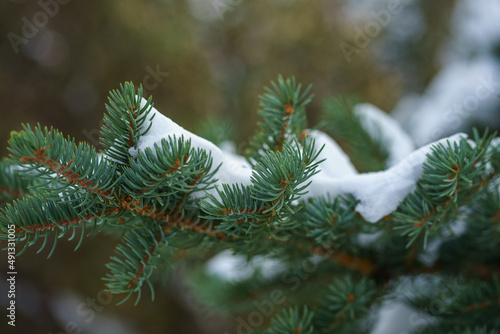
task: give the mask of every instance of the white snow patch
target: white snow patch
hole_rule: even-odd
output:
[[[322,172],[331,177],[341,177],[359,174],[358,172],[352,164],[349,157],[344,152],[341,148],[333,139],[323,132],[318,130],[310,130],[308,136],[315,140],[315,147],[318,149],[324,146],[317,159],[318,160],[326,159],[319,165]]]
[[[252,171],[249,164],[242,158],[232,153],[224,153],[221,149],[211,142],[196,135],[184,129],[162,114],[154,107],[151,110],[151,116],[154,116],[151,127],[147,133],[139,138],[137,149],[132,149],[128,152],[134,157],[140,152],[148,148],[153,148],[155,144],[160,145],[162,139],[175,136],[177,138],[183,137],[191,140],[191,147],[203,149],[212,156],[214,168],[222,164],[215,176],[218,180],[215,184],[220,186],[224,183],[235,183],[247,185],[251,184],[250,178]],[[143,124],[144,131],[150,125],[150,121]],[[197,197],[205,195],[202,193],[194,193],[193,195]],[[215,188],[208,191],[209,193],[216,194]],[[141,107],[145,105],[146,101],[144,98],[141,103]]]
[[[416,333],[421,328],[425,328],[425,326],[436,323],[436,319],[410,306],[403,302],[396,301],[394,302],[385,302],[377,315],[377,320],[373,329],[370,334],[403,334],[415,331]]]
[[[241,255],[234,255],[231,250],[226,250],[215,256],[206,263],[206,272],[211,275],[213,275],[224,281],[242,281],[249,278],[256,270],[259,270],[265,279],[271,279],[280,273],[285,270],[285,266],[279,260],[266,258],[262,256],[257,256],[247,262],[245,257]]]
[[[458,134],[421,148],[411,154],[397,165],[387,170],[379,172],[362,174],[340,178],[336,178],[326,177],[318,174],[313,177],[309,193],[304,196],[309,197],[331,194],[334,197],[341,194],[353,194],[360,202],[356,209],[368,222],[376,222],[396,210],[406,196],[415,190],[417,181],[419,180],[423,172],[423,165],[427,160],[427,154],[430,154],[432,146],[439,144],[447,145],[448,142],[452,144],[459,141],[463,138],[467,138],[467,134]]]
[[[470,60],[458,61],[448,65],[440,71],[426,90],[422,96],[411,95],[402,99],[394,109],[393,115],[401,123],[414,139],[417,145],[423,145],[458,131],[463,131],[472,120],[479,120],[491,122],[498,122],[498,116],[492,117],[500,104],[498,98],[500,91],[500,66],[496,60],[490,56],[482,56]]]
[[[468,57],[471,53],[478,54],[490,53],[494,47],[500,43],[500,7],[500,2],[497,0],[483,0],[477,1],[463,0],[459,0],[455,6],[451,22],[451,27],[452,37],[444,53],[445,63],[454,59]]]
[[[354,111],[360,118],[361,123],[363,127],[373,139],[381,141],[384,146],[387,150],[389,154],[387,165],[387,167],[391,167],[400,162],[416,149],[412,139],[392,117],[378,108],[368,103],[355,105]]]
[[[378,240],[383,234],[382,232],[376,232],[372,233],[359,233],[357,236],[357,244],[362,247],[365,248],[369,246]]]

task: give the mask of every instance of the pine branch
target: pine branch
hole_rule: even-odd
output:
[[[257,199],[252,196],[253,186],[242,186],[234,185],[231,187],[225,183],[222,190],[217,189],[219,200],[213,195],[207,193],[207,199],[200,203],[201,207],[205,214],[204,218],[212,219],[220,221],[220,230],[231,236],[239,237],[242,234],[246,234],[250,232],[255,233],[256,230],[269,228],[269,224],[271,220],[271,216],[265,202]]]
[[[118,163],[125,165],[129,165],[130,153],[131,148],[137,149],[137,147],[140,137],[148,132],[152,123],[146,126],[146,122],[153,120],[149,115],[153,106],[151,97],[142,105],[143,92],[142,85],[136,90],[134,84],[127,82],[120,86],[120,90],[111,90],[106,109],[109,113],[104,116],[104,123],[101,132],[101,136],[100,142],[105,151],[106,155]]]
[[[315,325],[320,331],[330,333],[341,329],[350,324],[350,320],[352,321],[356,319],[359,323],[363,316],[367,314],[370,306],[374,302],[374,298],[377,291],[374,282],[364,278],[358,281],[354,280],[349,276],[344,279],[336,279],[333,283],[328,286],[328,293],[324,299],[323,304],[316,313],[315,320]]]
[[[112,271],[103,279],[109,282],[105,284],[111,293],[128,293],[127,297],[119,303],[126,302],[134,293],[137,293],[136,305],[139,301],[142,293],[142,289],[143,284],[148,284],[151,290],[153,300],[154,298],[154,290],[150,281],[150,277],[155,266],[152,260],[159,257],[158,250],[167,246],[168,242],[166,234],[167,225],[162,225],[152,219],[147,225],[130,230],[125,236],[122,243],[116,249],[116,255],[110,258],[113,261],[106,265]]]
[[[307,180],[317,173],[316,169],[319,163],[315,161],[319,153],[314,151],[314,141],[305,141],[304,148],[300,149],[297,142],[295,146],[285,145],[281,152],[268,151],[255,167],[251,179],[253,185],[244,187],[224,185],[222,190],[217,189],[219,200],[213,195],[208,194],[208,199],[201,202],[201,206],[208,218],[222,221],[220,226],[226,229],[229,235],[238,237],[241,233],[248,234],[251,230],[253,236],[266,229],[271,234],[271,222],[277,222],[284,224],[293,224],[289,219],[297,209],[291,204],[307,192],[305,190],[309,184]]]
[[[3,159],[0,163],[0,207],[4,205],[5,203],[27,195],[29,192],[28,187],[32,184],[31,180],[27,178],[23,178],[21,174],[18,169],[19,167],[11,161],[7,159]]]
[[[71,196],[78,194],[84,196],[88,193],[94,194],[96,200],[100,202],[112,200],[115,187],[119,181],[116,177],[116,166],[98,155],[94,148],[82,143],[77,146],[73,140],[65,139],[62,134],[55,130],[37,126],[33,131],[29,125],[24,127],[22,132],[13,132],[9,142],[11,155],[11,159],[18,161],[23,168],[19,172],[26,178],[32,178],[42,179],[47,182],[39,186],[40,190],[53,193],[57,196],[62,192],[66,195]]]
[[[486,326],[492,328],[497,324],[500,319],[500,280],[497,275],[490,281],[485,281],[458,279],[453,279],[449,278],[442,281],[428,279],[426,289],[414,290],[408,298],[411,303],[423,312],[432,314],[432,309],[430,306],[438,299],[440,303],[440,311],[438,315],[439,324],[437,328],[450,330],[453,328],[463,328],[470,324],[481,324]],[[446,286],[447,294],[443,293],[442,286]]]
[[[124,190],[135,198],[167,197],[179,193],[190,193],[194,191],[202,191],[211,189],[214,175],[219,168],[212,168],[212,160],[211,155],[200,149],[192,149],[190,141],[183,138],[169,137],[168,140],[163,139],[160,146],[155,144],[154,151],[148,148],[143,152],[139,152],[136,160],[130,162],[130,168],[125,169],[124,184]]]
[[[389,154],[381,142],[373,138],[365,129],[362,125],[360,117],[354,111],[354,106],[360,102],[356,97],[347,97],[339,96],[326,99],[323,104],[323,116],[322,121],[328,131],[349,156],[353,163],[360,172],[367,172],[378,171],[386,169],[387,161]],[[376,137],[381,138],[381,136]]]
[[[298,308],[292,308],[286,309],[277,316],[273,318],[271,325],[266,334],[311,334],[315,333],[313,323],[313,315],[306,307],[300,312]]]
[[[308,86],[302,93],[302,88],[301,84],[297,84],[294,77],[285,79],[280,75],[277,83],[271,82],[272,88],[264,87],[266,93],[260,97],[260,108],[258,112],[264,121],[259,123],[257,132],[250,142],[247,154],[251,163],[258,162],[263,155],[269,150],[281,151],[286,143],[291,143],[293,140],[302,139],[301,132],[305,130],[306,125],[305,107],[312,101],[312,95],[308,95],[312,86]]]
[[[442,230],[443,225],[452,223],[461,213],[463,207],[467,205],[486,189],[488,185],[496,176],[496,170],[491,170],[490,164],[491,156],[484,153],[491,142],[492,137],[479,138],[476,134],[476,145],[471,145],[467,140],[462,139],[459,144],[435,146],[423,167],[424,173],[417,185],[416,191],[406,198],[394,214],[393,229],[401,231],[401,235],[409,235],[408,247],[418,239],[422,237],[425,250],[429,237],[438,235]]]
[[[47,199],[42,195],[26,197],[7,205],[0,213],[0,239],[7,239],[9,225],[15,225],[15,234],[17,242],[25,242],[25,247],[18,253],[21,254],[30,246],[34,245],[40,238],[44,239],[43,244],[38,252],[42,251],[46,245],[48,238],[51,234],[55,234],[53,247],[48,256],[49,257],[53,254],[59,238],[63,237],[68,231],[72,230],[74,235],[70,237],[70,241],[75,235],[77,227],[82,229],[80,240],[75,248],[78,249],[82,242],[85,234],[85,223],[93,222],[93,226],[89,235],[93,232],[97,224],[103,224],[103,218],[116,217],[119,211],[115,208],[108,208],[104,205],[102,208],[89,214],[84,207],[73,204],[78,201],[74,198],[68,198],[68,201],[56,201]]]
[[[316,169],[321,161],[315,161],[320,153],[315,151],[314,145],[314,141],[305,140],[303,149],[297,148],[298,144],[290,145],[284,145],[281,152],[268,151],[255,166],[251,179],[254,188],[253,197],[263,201],[269,203],[268,211],[273,215],[278,216],[283,212],[293,214],[294,212],[290,207],[291,203],[307,193],[308,181],[311,177],[319,172]]]

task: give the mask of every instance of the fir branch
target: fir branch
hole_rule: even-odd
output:
[[[305,209],[299,219],[305,222],[305,232],[307,236],[312,238],[318,243],[337,243],[342,240],[347,238],[348,235],[351,234],[356,227],[355,218],[355,208],[358,202],[353,199],[341,196],[331,199],[329,195],[328,197],[319,197],[309,199],[307,203],[304,203]]]
[[[301,139],[300,133],[305,130],[307,125],[305,111],[305,107],[312,101],[312,95],[308,95],[311,88],[311,84],[302,92],[302,88],[301,84],[297,84],[294,77],[285,79],[280,75],[277,83],[271,82],[272,88],[264,87],[266,93],[260,97],[260,108],[258,112],[264,121],[258,124],[259,127],[254,137],[251,139],[247,153],[251,163],[258,162],[265,152],[269,150],[281,151],[286,143],[290,143],[294,140]]]
[[[422,237],[424,250],[430,237],[439,235],[444,225],[452,223],[460,214],[464,206],[469,204],[474,198],[478,196],[496,176],[496,170],[489,171],[490,156],[485,153],[492,139],[486,135],[481,139],[476,133],[476,144],[472,145],[468,140],[463,139],[457,144],[440,145],[432,147],[432,153],[428,155],[428,161],[423,165],[424,173],[417,185],[417,189],[405,199],[393,216],[394,230],[400,230],[402,235],[409,236],[407,247]]]
[[[315,321],[315,327],[325,332],[332,332],[340,329],[348,324],[350,320],[360,319],[367,314],[369,306],[373,303],[377,290],[374,282],[365,278],[359,280],[355,280],[348,276],[344,279],[335,279],[333,283],[328,286],[328,292],[322,304],[316,312]]]
[[[55,249],[58,239],[62,237],[73,228],[73,234],[76,228],[82,227],[81,238],[76,248],[80,246],[85,234],[85,223],[93,221],[94,225],[93,231],[97,223],[102,222],[103,218],[115,217],[120,212],[115,208],[108,208],[104,206],[100,209],[88,214],[86,209],[74,204],[77,200],[74,198],[70,198],[71,201],[58,201],[47,199],[43,194],[36,196],[23,198],[8,204],[0,213],[0,239],[7,239],[9,225],[15,225],[15,234],[17,242],[25,242],[25,245],[19,254],[23,253],[28,247],[34,245],[39,238],[43,238],[44,242],[38,253],[45,247],[48,238],[51,234],[55,233],[55,239],[53,247],[48,257],[52,255]]]
[[[266,334],[311,334],[315,333],[313,323],[313,313],[309,311],[307,307],[303,307],[305,308],[301,311],[297,308],[291,308],[283,310],[281,313],[274,317],[271,323],[270,328],[266,332]]]
[[[148,132],[152,124],[151,122],[146,128],[146,122],[153,119],[149,115],[153,106],[151,97],[146,101],[142,102],[143,92],[142,84],[136,91],[133,83],[127,82],[120,86],[120,90],[111,90],[106,109],[109,113],[104,116],[104,123],[101,130],[101,136],[100,143],[104,147],[106,155],[115,161],[123,165],[128,165],[130,157],[130,149],[137,149],[137,147],[140,137]]]
[[[311,253],[317,255],[324,256],[326,259],[331,261],[338,265],[360,273],[363,275],[368,276],[372,275],[376,273],[377,267],[376,263],[372,260],[367,258],[363,258],[340,250],[335,250],[330,248],[316,247],[312,246],[310,249]],[[303,246],[299,245],[299,249]]]
[[[386,169],[387,161],[389,154],[384,147],[382,142],[375,139],[368,133],[362,125],[360,118],[354,111],[354,106],[360,102],[356,97],[349,97],[339,96],[326,99],[323,104],[323,114],[322,121],[328,131],[344,150],[350,158],[353,163],[360,172],[367,172],[378,171]]]
[[[11,154],[11,159],[17,160],[22,165],[26,167],[19,171],[25,178],[41,178],[47,181],[40,187],[43,191],[52,192],[58,197],[61,192],[70,196],[78,192],[83,193],[89,192],[96,195],[98,201],[108,201],[113,199],[113,192],[119,180],[115,176],[116,165],[99,156],[95,149],[83,143],[77,146],[73,140],[65,139],[62,134],[55,130],[37,126],[33,131],[29,125],[24,127],[22,132],[13,132],[9,141]]]
[[[136,161],[131,161],[130,168],[125,169],[124,185],[124,189],[130,194],[137,198],[164,196],[168,196],[178,192],[185,193],[189,193],[196,189],[198,191],[210,189],[211,180],[216,172],[218,168],[212,169],[212,160],[211,155],[200,149],[192,149],[190,140],[186,140],[182,137],[177,139],[169,136],[168,140],[162,139],[160,145],[155,144],[154,150],[148,148],[143,152],[138,153]],[[204,187],[198,187],[200,183]]]
[[[276,216],[283,214],[293,214],[294,212],[290,206],[291,202],[296,200],[307,193],[307,188],[311,182],[306,183],[311,177],[320,171],[315,170],[321,161],[315,161],[320,153],[321,148],[317,153],[314,148],[314,141],[306,140],[303,149],[297,148],[298,144],[292,145],[284,145],[283,150],[278,152],[268,151],[254,168],[251,178],[254,188],[251,196],[256,199],[269,203],[267,211]]]
[[[111,258],[111,262],[106,266],[112,271],[103,280],[107,281],[106,285],[108,290],[113,293],[128,293],[127,297],[119,303],[126,302],[134,293],[137,293],[136,305],[138,303],[142,294],[142,289],[143,284],[148,284],[151,290],[153,300],[154,298],[154,290],[150,281],[150,277],[154,268],[153,258],[158,258],[158,250],[167,246],[166,229],[166,225],[162,226],[160,223],[153,220],[144,226],[130,230],[125,236],[122,243],[115,250],[116,255]]]
[[[244,234],[261,229],[268,229],[271,220],[271,216],[265,202],[257,199],[252,196],[253,186],[244,186],[223,184],[223,190],[217,189],[219,200],[214,195],[208,194],[206,200],[201,201],[200,206],[205,214],[204,218],[212,219],[220,221],[219,230],[224,231],[229,235],[234,236],[238,236],[242,233]]]
[[[28,178],[23,178],[18,168],[20,168],[11,161],[7,159],[3,159],[0,163],[0,205],[18,198],[21,198],[29,193],[28,187],[32,184],[32,180]]]

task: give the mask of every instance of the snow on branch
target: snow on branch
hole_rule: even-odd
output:
[[[367,122],[375,123],[383,132],[383,138],[386,138],[393,163],[402,160],[387,170],[371,173],[358,174],[347,156],[329,136],[317,130],[310,131],[309,136],[316,140],[316,147],[325,146],[318,159],[327,159],[318,166],[321,172],[311,178],[312,183],[309,187],[309,192],[302,198],[331,195],[352,194],[359,202],[356,209],[368,222],[376,222],[393,212],[406,197],[416,189],[416,184],[423,172],[423,166],[434,145],[459,142],[462,138],[467,138],[466,134],[457,134],[420,148],[403,158],[403,153],[409,152],[412,147],[411,141],[389,116],[383,115],[375,107],[368,105],[362,105],[357,108],[359,113],[367,117]],[[214,167],[221,166],[215,176],[216,186],[220,187],[224,184],[234,184],[251,185],[252,168],[242,157],[224,152],[214,144],[186,130],[154,108],[150,111],[153,115],[152,124],[144,123],[143,127],[150,127],[148,132],[140,138],[136,149],[131,147],[130,151],[131,157],[136,157],[138,153],[148,148],[152,148],[162,140],[172,136],[183,137],[191,140],[192,147],[206,150],[212,157]],[[212,195],[218,196],[217,190],[214,188],[206,192]],[[193,196],[199,197],[204,194],[194,193]]]

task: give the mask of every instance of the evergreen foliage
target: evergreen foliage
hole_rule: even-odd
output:
[[[372,138],[362,126],[360,116],[354,112],[354,107],[360,100],[356,97],[337,96],[325,99],[323,106],[324,111],[322,121],[327,130],[332,134],[334,139],[342,146],[360,172],[380,171],[386,168],[386,163],[389,155],[382,142]],[[379,138],[382,136],[375,136]]]
[[[475,133],[474,139],[434,146],[423,167],[423,173],[414,190],[393,213],[374,224],[366,222],[356,211],[358,200],[352,195],[302,197],[308,193],[312,177],[320,172],[320,147],[307,135],[305,108],[311,100],[310,87],[305,90],[293,79],[280,78],[260,98],[259,114],[263,117],[245,155],[253,168],[249,184],[225,184],[214,189],[219,169],[210,152],[193,146],[190,138],[171,136],[139,151],[140,138],[150,131],[154,117],[152,99],[142,100],[142,89],[128,82],[111,92],[102,130],[101,152],[85,143],[78,144],[53,129],[25,125],[22,131],[12,133],[9,143],[10,156],[0,162],[0,239],[7,240],[9,226],[14,225],[16,240],[23,250],[41,242],[39,253],[53,239],[49,257],[55,251],[58,239],[69,234],[70,241],[79,234],[76,249],[96,230],[119,234],[122,238],[108,264],[109,272],[104,279],[108,290],[124,296],[123,302],[135,295],[137,304],[147,284],[153,297],[155,268],[165,262],[175,265],[179,262],[189,263],[190,282],[201,301],[218,310],[241,315],[252,314],[258,305],[266,305],[266,314],[254,329],[263,333],[367,333],[373,324],[374,315],[384,302],[391,300],[404,301],[436,319],[415,333],[497,333],[500,326],[500,192],[498,182],[500,163],[500,145],[493,135]],[[368,135],[353,110],[355,100],[344,97],[329,99],[324,105],[323,125],[343,146],[362,172],[385,169],[388,152],[382,143]],[[278,261],[282,269],[272,275],[257,267],[252,275],[236,282],[226,282],[206,272],[202,264],[225,249],[250,260],[266,258]],[[231,130],[223,126],[217,131],[204,130],[218,145],[231,138]],[[431,243],[440,245],[430,266],[421,259],[429,254]],[[443,284],[447,285],[453,293],[442,296]],[[438,311],[432,309],[437,300],[441,304]],[[403,298],[400,289],[410,291]]]

